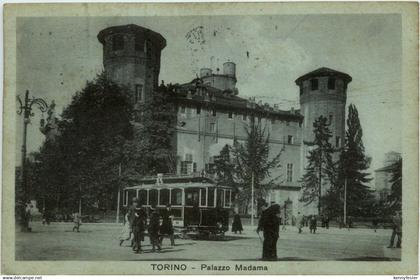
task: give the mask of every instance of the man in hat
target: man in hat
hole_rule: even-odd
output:
[[[262,259],[268,261],[272,261],[277,260],[277,242],[279,237],[280,215],[280,207],[278,204],[274,204],[267,208],[262,215],[257,232],[262,230],[264,235],[263,248],[263,254]]]
[[[147,215],[143,208],[142,208],[140,204],[139,206],[136,199],[136,207],[134,210],[134,218],[132,222],[133,238],[133,249],[136,253],[140,253],[141,251],[141,241],[144,241],[144,233],[146,229],[147,217]]]
[[[172,209],[170,204],[167,204],[166,209],[162,211],[161,210],[162,220],[162,224],[160,230],[161,236],[159,242],[161,245],[165,234],[166,235],[169,236],[171,242],[171,246],[175,246],[174,237],[174,232],[173,225],[172,221],[173,217]]]
[[[161,249],[159,236],[160,224],[160,216],[158,211],[154,205],[151,208],[150,220],[149,223],[148,230],[151,246],[152,244],[152,252],[155,252],[156,246],[158,251],[162,250]]]

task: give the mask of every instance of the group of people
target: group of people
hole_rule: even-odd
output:
[[[166,235],[170,238],[171,246],[175,246],[174,235],[174,231],[172,221],[172,214],[171,205],[167,205],[166,209],[158,210],[155,206],[148,209],[143,208],[139,203],[138,198],[133,198],[132,204],[125,215],[123,229],[120,238],[120,247],[126,241],[131,241],[131,247],[135,253],[142,253],[142,248],[141,246],[147,231],[152,247],[152,252],[161,251],[161,247],[163,239]]]
[[[303,216],[299,211],[298,214],[296,218],[296,224],[298,231],[298,233],[302,233],[303,231],[303,227],[309,225],[310,232],[311,234],[315,234],[317,229],[317,216],[315,215],[311,215],[307,217]],[[328,223],[325,223],[325,218],[321,218],[323,219],[323,226],[327,228],[328,230],[329,226],[329,221],[328,219]]]

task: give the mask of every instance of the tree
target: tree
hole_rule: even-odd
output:
[[[388,198],[389,203],[390,202],[392,210],[401,210],[402,202],[402,159],[400,158],[399,160],[392,164],[391,169],[392,176],[390,181],[391,185],[391,192]]]
[[[236,187],[235,181],[234,178],[234,165],[232,162],[231,151],[232,147],[227,144],[222,148],[222,149],[219,154],[214,161],[214,170],[211,171],[215,173],[217,182],[220,185],[230,186],[235,188],[235,192],[237,191],[235,187]]]
[[[270,149],[269,142],[269,134],[261,125],[254,122],[251,122],[250,126],[245,127],[247,137],[244,143],[240,143],[239,141],[235,141],[232,150],[232,154],[234,161],[234,180],[239,188],[241,188],[238,198],[239,203],[247,208],[251,200],[251,186],[252,178],[254,181],[254,202],[256,202],[264,197],[268,188],[274,185],[280,176],[275,176],[267,181],[271,174],[272,169],[276,168],[280,168],[280,161],[281,151],[270,159],[269,156]]]
[[[326,117],[321,116],[313,122],[314,141],[306,144],[312,148],[307,155],[307,160],[308,160],[302,180],[302,195],[300,199],[301,201],[306,202],[307,205],[315,201],[318,201],[318,213],[322,214],[321,201],[323,192],[322,191],[323,185],[331,184],[334,180],[335,168],[332,160],[333,148],[329,141],[332,135],[329,129],[329,125]]]
[[[58,209],[68,208],[73,212],[81,201],[86,210],[96,205],[106,208],[114,199],[118,177],[118,167],[123,156],[123,148],[128,141],[133,139],[132,108],[130,97],[128,91],[109,80],[104,74],[100,74],[94,81],[87,83],[84,89],[74,95],[71,103],[64,110],[58,124],[58,134],[53,141],[46,141],[41,148],[38,158],[39,164],[39,186],[46,193],[52,193]]]
[[[171,92],[171,88],[161,86],[153,94],[152,98],[146,99],[146,101],[139,106],[137,117],[140,124],[136,129],[141,141],[142,148],[148,151],[144,156],[143,161],[148,163],[144,167],[144,173],[150,175],[155,175],[158,173],[175,173],[176,169],[176,163],[173,145],[173,138],[175,130],[176,118],[176,107]]]
[[[359,118],[357,109],[355,105],[350,104],[348,111],[347,128],[344,148],[341,153],[338,164],[338,179],[336,183],[336,187],[337,193],[344,193],[344,184],[346,179],[347,189],[346,194],[347,214],[353,216],[365,216],[369,215],[373,201],[373,196],[368,183],[372,180],[369,177],[370,173],[366,172],[370,165],[371,159],[365,155],[365,151],[362,139],[363,133]]]

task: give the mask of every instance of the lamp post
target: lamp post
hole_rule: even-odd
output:
[[[47,111],[48,107],[47,103],[42,99],[33,97],[29,98],[29,92],[30,91],[26,90],[23,102],[18,95],[17,100],[19,104],[19,107],[17,112],[18,116],[23,114],[23,139],[21,151],[22,152],[21,163],[21,180],[23,195],[22,200],[22,212],[21,214],[23,230],[27,230],[27,222],[25,218],[25,206],[30,196],[29,190],[27,189],[26,166],[26,152],[27,130],[27,126],[30,122],[30,117],[34,116],[34,113],[32,111],[32,106],[37,105],[39,110],[43,113]]]

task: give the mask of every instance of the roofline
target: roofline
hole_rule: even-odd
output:
[[[317,77],[334,76],[338,76],[342,78],[347,83],[351,82],[352,81],[352,77],[346,73],[342,72],[332,69],[324,67],[322,67],[310,72],[303,75],[296,79],[295,82],[298,86],[299,85],[305,80],[309,79],[313,77]]]
[[[126,24],[128,25],[113,26],[106,28],[102,30],[98,33],[97,37],[100,42],[100,43],[104,44],[104,37],[112,34],[121,33],[135,33],[133,34],[140,33],[149,34],[152,40],[158,43],[161,50],[162,49],[166,47],[166,40],[161,34],[147,28],[138,25],[132,24]]]

